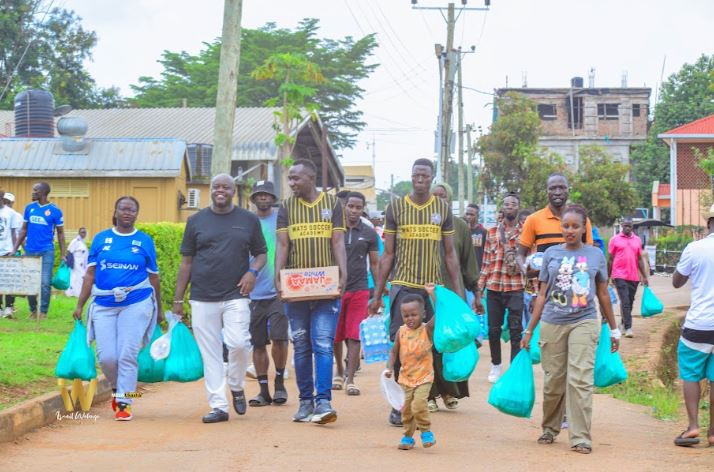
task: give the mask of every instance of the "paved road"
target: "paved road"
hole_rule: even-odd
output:
[[[519,419],[499,413],[486,402],[490,385],[485,380],[489,363],[488,349],[483,348],[476,372],[470,382],[472,396],[456,411],[441,411],[433,415],[433,427],[438,445],[428,450],[397,451],[400,430],[386,425],[387,408],[378,390],[379,365],[366,366],[358,379],[364,395],[350,398],[342,392],[336,392],[334,404],[339,413],[338,422],[325,426],[291,423],[289,419],[295,408],[295,380],[288,380],[291,398],[287,406],[250,409],[245,417],[232,416],[228,423],[204,425],[199,420],[208,410],[202,383],[152,385],[135,407],[135,420],[127,423],[114,423],[108,402],[94,407],[90,413],[99,417],[95,420],[64,420],[29,435],[13,444],[0,445],[0,470],[5,471],[192,470],[251,470],[360,471],[381,469],[446,471],[475,470],[601,471],[606,470],[651,471],[676,470],[699,471],[714,470],[714,448],[683,449],[672,446],[672,439],[681,430],[682,424],[659,421],[648,415],[644,409],[600,394],[595,397],[593,425],[594,453],[588,457],[568,451],[567,438],[561,437],[551,446],[538,445],[542,370],[536,366],[537,398],[533,419]],[[248,395],[257,394],[257,383],[249,382]]]

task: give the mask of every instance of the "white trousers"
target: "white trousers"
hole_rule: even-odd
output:
[[[243,390],[246,370],[250,362],[252,352],[251,339],[249,331],[250,319],[249,299],[244,298],[220,302],[205,302],[191,300],[193,332],[202,355],[204,367],[204,379],[210,408],[217,408],[227,412],[229,404],[226,394],[226,374],[223,363],[223,342],[228,347],[228,355],[227,384],[233,392]]]

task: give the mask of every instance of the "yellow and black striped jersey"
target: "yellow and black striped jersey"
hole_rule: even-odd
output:
[[[332,266],[337,265],[332,249],[331,240],[334,231],[345,231],[345,217],[341,202],[335,196],[320,192],[318,198],[310,204],[303,199],[295,197],[287,198],[279,208],[277,224],[277,232],[287,232],[290,245],[287,264],[286,268],[306,268]]]
[[[427,283],[441,283],[441,249],[442,235],[454,234],[452,213],[447,203],[433,196],[424,205],[418,205],[413,202],[410,196],[400,198],[394,199],[386,209],[384,233],[396,235],[395,261],[392,284],[414,287],[421,287]]]

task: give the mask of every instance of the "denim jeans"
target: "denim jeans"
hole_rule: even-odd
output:
[[[316,300],[291,302],[286,304],[286,312],[289,320],[293,338],[295,370],[300,400],[331,400],[332,373],[333,367],[333,345],[338,319],[339,305],[337,300]],[[313,354],[315,373],[313,377]]]
[[[26,253],[27,256],[40,256],[42,260],[41,291],[40,312],[46,314],[48,313],[50,301],[52,272],[54,261],[54,247],[44,252],[34,253]],[[30,312],[35,313],[37,306],[37,296],[28,296],[28,301]]]

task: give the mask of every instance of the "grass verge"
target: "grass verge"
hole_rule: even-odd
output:
[[[56,380],[54,373],[54,368],[73,327],[72,313],[76,305],[76,299],[62,295],[53,295],[51,302],[48,318],[40,321],[39,328],[35,319],[29,319],[29,309],[25,297],[17,297],[15,305],[18,310],[13,319],[0,318],[0,394],[0,409],[4,409],[30,398],[56,390]]]
[[[628,379],[624,382],[610,387],[597,389],[596,393],[610,394],[614,397],[631,403],[645,406],[650,408],[651,414],[655,417],[662,420],[675,420],[679,418],[681,395],[671,388],[664,386],[654,385],[646,372],[638,371],[633,371],[633,369],[628,369],[629,373]]]

